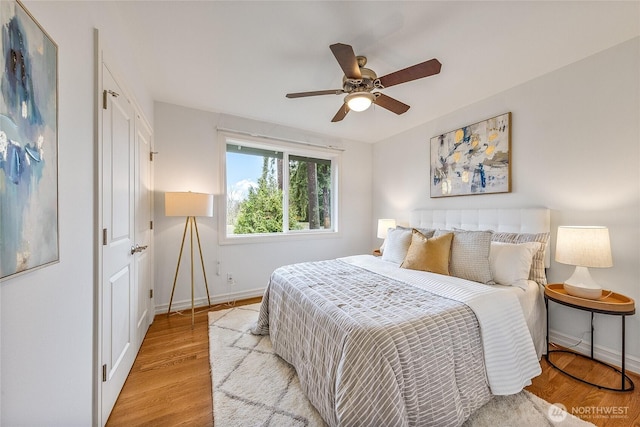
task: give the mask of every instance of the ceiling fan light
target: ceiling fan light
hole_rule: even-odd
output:
[[[366,92],[360,92],[356,93],[349,94],[344,98],[350,110],[358,112],[364,111],[369,108],[375,99],[375,97],[373,94]]]

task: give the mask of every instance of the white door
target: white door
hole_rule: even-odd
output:
[[[136,289],[136,258],[130,251],[135,244],[134,201],[135,165],[134,136],[135,118],[133,107],[117,83],[107,66],[103,64],[102,75],[104,102],[102,113],[102,241],[101,314],[101,348],[102,378],[101,389],[101,422],[105,424],[136,357],[138,341],[136,335],[135,302],[137,298]]]
[[[135,131],[136,163],[135,184],[135,244],[137,248],[135,256],[135,265],[137,292],[136,317],[136,334],[139,348],[149,327],[153,320],[152,287],[152,246],[152,193],[153,195],[151,162],[152,150],[151,131],[144,121],[136,115]]]

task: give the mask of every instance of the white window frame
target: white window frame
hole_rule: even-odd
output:
[[[342,151],[327,147],[288,142],[260,137],[240,135],[225,131],[218,131],[218,137],[220,168],[220,194],[217,205],[219,214],[218,229],[219,243],[222,245],[282,241],[294,239],[308,239],[335,238],[340,236],[339,226],[340,218],[340,201],[339,181]],[[227,235],[227,210],[228,190],[226,164],[227,144],[235,144],[261,149],[283,152],[283,190],[283,205],[284,231],[277,233],[259,233],[235,235]],[[331,161],[331,218],[332,228],[328,230],[288,230],[289,208],[289,177],[288,168],[290,155],[322,159]]]

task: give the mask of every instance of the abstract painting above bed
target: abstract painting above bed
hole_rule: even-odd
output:
[[[510,112],[433,137],[430,141],[430,194],[432,198],[453,196],[510,192],[510,144],[511,114]]]

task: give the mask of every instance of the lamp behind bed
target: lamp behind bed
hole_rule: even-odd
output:
[[[386,239],[388,232],[389,228],[394,228],[396,227],[396,223],[395,219],[378,219],[377,236],[377,238],[384,239]]]

